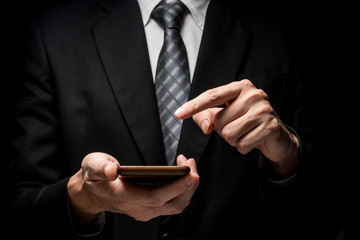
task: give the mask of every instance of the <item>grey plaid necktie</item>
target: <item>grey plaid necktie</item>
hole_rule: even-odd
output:
[[[182,121],[176,118],[174,114],[179,107],[187,101],[190,88],[190,76],[187,55],[184,43],[180,34],[180,30],[183,19],[188,9],[182,2],[178,1],[167,3],[162,1],[155,8],[152,14],[153,19],[164,28],[164,42],[159,57],[156,73],[155,85],[159,111],[162,128],[165,150],[165,154],[169,165],[173,165],[180,136]]]

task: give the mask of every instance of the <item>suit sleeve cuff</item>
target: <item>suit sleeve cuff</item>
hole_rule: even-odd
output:
[[[79,237],[88,238],[94,237],[100,234],[104,228],[105,224],[105,212],[103,212],[99,213],[94,221],[90,224],[82,224],[76,220],[72,213],[69,200],[69,196],[67,194],[67,206],[68,214],[71,226],[74,234]]]

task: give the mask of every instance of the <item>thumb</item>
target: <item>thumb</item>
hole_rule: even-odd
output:
[[[117,160],[113,157],[107,154],[103,153],[95,152],[97,153],[91,153],[86,156],[83,161],[82,166],[83,171],[88,180],[92,181],[103,180],[112,181],[116,180],[117,176],[117,170],[119,166],[119,164]]]
[[[206,134],[210,134],[214,128],[213,121],[214,116],[220,111],[224,108],[209,108],[194,115],[193,118],[194,122],[201,128],[205,135]]]
[[[118,170],[119,164],[114,163],[112,162],[108,162],[104,168],[104,173],[105,179],[109,181],[113,181],[117,179],[118,175]]]

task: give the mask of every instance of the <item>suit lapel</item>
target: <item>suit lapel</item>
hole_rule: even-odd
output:
[[[156,100],[156,96],[151,71],[145,35],[139,7],[136,1],[129,0],[119,1],[104,0],[100,6],[108,12],[103,19],[93,27],[93,36],[110,83],[122,113],[143,157],[146,164],[162,165],[166,164],[161,128]],[[208,89],[229,83],[236,80],[243,59],[246,53],[246,48],[249,41],[249,34],[246,29],[242,27],[235,14],[220,1],[212,0],[208,9],[202,41],[189,97],[190,100]],[[194,157],[197,161],[201,156],[211,135],[204,135],[200,129],[190,118],[184,121],[178,150],[178,154],[183,154],[188,157]]]
[[[126,121],[128,127],[144,159],[144,164],[155,165],[162,165],[166,164],[159,117],[158,112],[155,91],[151,71],[143,24],[141,20],[141,16],[137,1],[129,0],[122,1],[103,1],[100,6],[108,12],[102,20],[93,27],[93,35],[102,61],[115,96],[121,111]]]
[[[237,76],[241,67],[242,60],[246,53],[246,49],[249,42],[249,34],[247,30],[242,27],[234,12],[228,7],[219,1],[212,0],[208,8],[204,30],[197,63],[191,88],[189,99],[192,99],[207,90],[216,87],[238,80]],[[204,135],[198,126],[194,123],[192,119],[188,119],[184,121],[178,150],[178,154],[182,153],[187,157],[194,157],[196,161],[200,158],[211,135]]]

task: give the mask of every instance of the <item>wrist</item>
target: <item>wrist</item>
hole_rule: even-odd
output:
[[[260,161],[259,163],[265,174],[269,179],[278,180],[284,179],[295,174],[300,164],[301,154],[301,145],[295,131],[290,128],[289,131],[284,125],[284,129],[277,140],[270,142],[280,146],[276,143],[282,143],[280,148],[275,151],[266,151],[271,148],[264,147],[266,148],[261,149]],[[271,146],[274,147],[274,145]]]
[[[297,137],[289,132],[290,136],[290,141],[288,142],[288,146],[285,148],[286,152],[281,160],[277,161],[267,161],[270,163],[273,174],[274,175],[275,175],[279,178],[285,178],[290,176],[294,174],[298,168],[300,163],[300,143]]]

